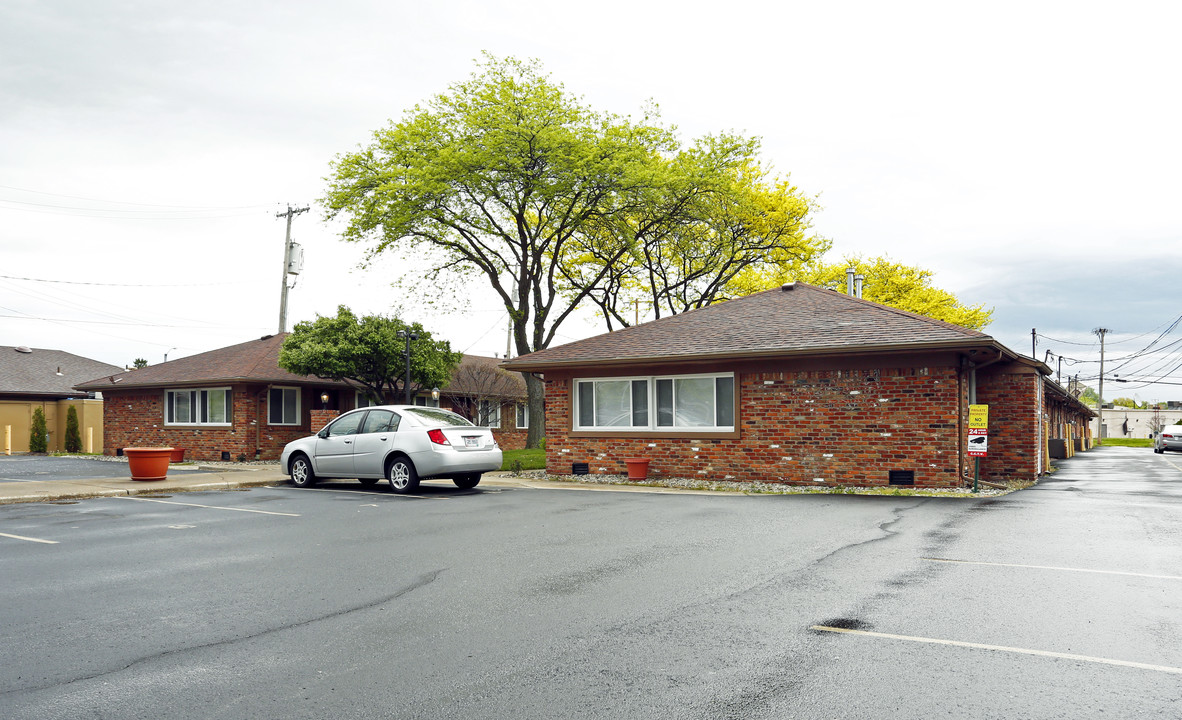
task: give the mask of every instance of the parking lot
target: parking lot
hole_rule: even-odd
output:
[[[765,718],[900,717],[1177,717],[1182,691],[1182,456],[1106,447],[1073,459],[1031,490],[991,499],[829,496],[750,497],[563,491],[425,484],[411,497],[340,482],[310,490],[281,485],[241,491],[110,498],[0,507],[0,619],[0,716],[8,718],[111,717],[605,717]]]

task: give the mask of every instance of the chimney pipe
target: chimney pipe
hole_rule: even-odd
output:
[[[863,287],[865,276],[861,274],[857,274],[855,278],[855,297],[861,299],[863,295]]]
[[[856,270],[854,267],[848,267],[846,273],[846,277],[847,295],[851,296],[855,295],[854,283]]]

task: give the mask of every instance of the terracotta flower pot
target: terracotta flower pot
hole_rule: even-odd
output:
[[[180,463],[184,461],[185,448],[172,448],[170,455],[170,463]]]
[[[161,448],[124,448],[123,453],[127,457],[132,481],[149,481],[162,480],[166,478],[169,462],[173,449],[169,447]]]
[[[628,480],[635,481],[641,481],[647,479],[647,472],[650,461],[648,458],[623,458],[628,470]]]

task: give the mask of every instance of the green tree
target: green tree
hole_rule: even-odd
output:
[[[398,319],[375,315],[359,317],[342,304],[336,315],[298,323],[282,345],[279,355],[279,366],[292,373],[353,382],[363,389],[372,401],[382,403],[399,403],[405,399],[406,339],[398,336],[398,330],[416,334],[418,338],[410,341],[410,387],[412,395],[420,391],[445,385],[462,358],[462,353],[452,352],[448,341],[436,341],[419,323],[407,324]]]
[[[570,291],[559,271],[580,237],[606,237],[606,230],[646,202],[650,191],[664,182],[662,158],[676,149],[673,133],[645,116],[640,122],[593,110],[544,73],[538,62],[487,56],[470,78],[407,112],[402,120],[376,132],[369,147],[335,158],[323,203],[327,219],[347,219],[343,240],[367,244],[367,261],[386,251],[433,257],[437,262],[426,278],[438,287],[445,280],[481,277],[499,297],[510,317],[515,350],[520,355],[548,347],[561,325],[585,299],[589,290]],[[539,378],[526,374],[530,411],[529,446],[536,447],[543,436],[543,387]],[[615,260],[629,251],[628,243],[617,242],[600,253],[585,279],[587,288],[597,287]]]
[[[1088,405],[1098,405],[1099,401],[1099,396],[1096,390],[1085,385],[1078,399]]]
[[[30,431],[30,452],[37,453],[43,453],[47,452],[48,442],[48,432],[46,419],[43,411],[41,407],[34,408]]]
[[[133,361],[132,367],[135,369],[141,369],[148,366],[148,361],[142,358],[138,358]]]
[[[775,287],[793,280],[846,291],[847,268],[854,267],[856,273],[865,276],[862,298],[975,330],[980,330],[990,323],[993,310],[980,305],[964,305],[951,293],[933,285],[933,273],[923,268],[895,262],[884,256],[867,259],[854,255],[836,263],[827,263],[819,261],[780,265],[769,272],[760,267],[740,275],[730,287],[734,294],[746,294]]]
[[[658,318],[705,306],[728,296],[727,288],[739,274],[753,270],[771,271],[783,263],[805,263],[827,250],[829,241],[806,235],[814,203],[786,181],[773,177],[758,163],[759,139],[724,134],[704,138],[661,165],[663,183],[646,191],[648,199],[626,215],[613,217],[599,232],[575,235],[575,249],[560,268],[573,293],[582,292],[597,306],[609,329],[632,324],[642,306],[646,318]],[[609,273],[601,278],[598,271],[605,266]]]
[[[75,453],[81,452],[82,448],[82,443],[80,434],[79,421],[77,411],[75,405],[70,405],[67,412],[67,418],[65,435],[64,440],[64,448],[66,452]]]
[[[1115,406],[1126,407],[1135,409],[1139,407],[1138,403],[1134,398],[1120,397],[1110,401]]]

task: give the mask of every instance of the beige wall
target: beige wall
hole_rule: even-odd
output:
[[[34,409],[40,406],[44,413],[49,431],[48,448],[50,452],[63,451],[69,406],[75,406],[78,417],[83,452],[102,453],[103,429],[103,400],[74,399],[55,401],[26,401],[0,400],[0,453],[28,453],[31,426]]]

